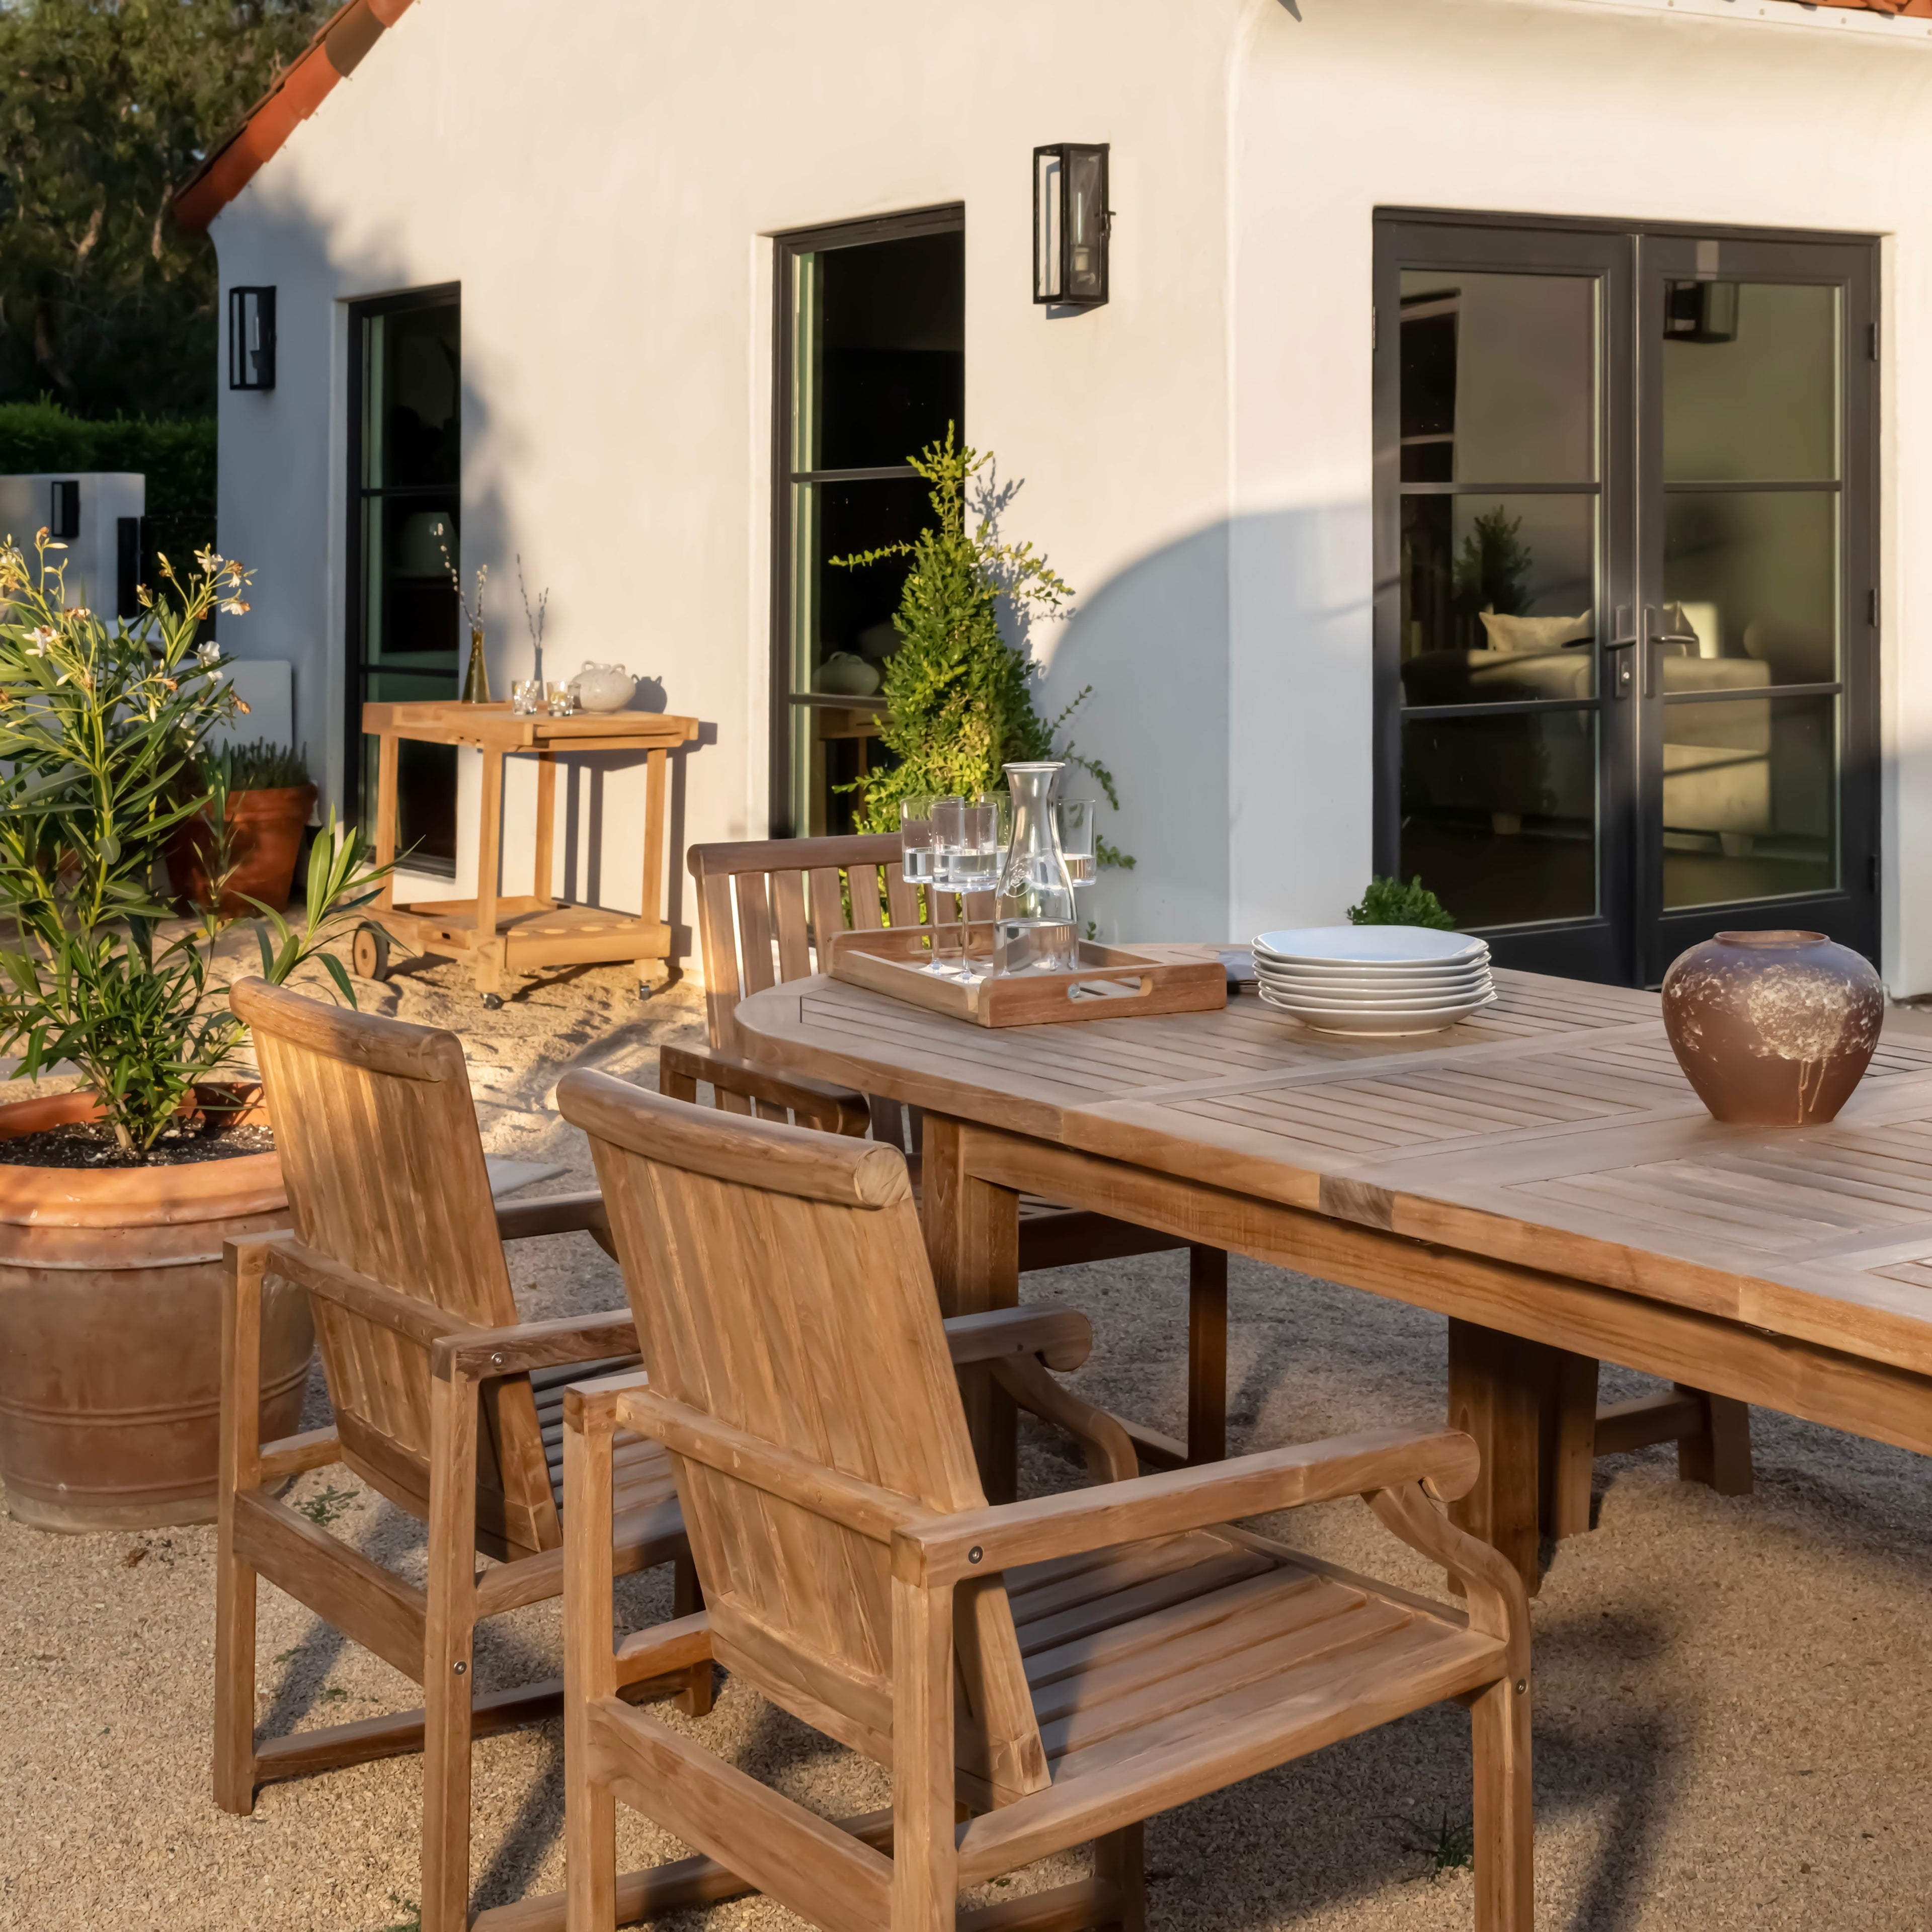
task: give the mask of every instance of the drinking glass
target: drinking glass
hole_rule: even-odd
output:
[[[934,796],[930,802],[931,840],[933,867],[931,883],[940,887],[954,889],[953,865],[964,838],[964,800],[956,794]]]
[[[968,893],[992,890],[998,883],[1001,847],[998,802],[993,794],[982,794],[977,800],[962,802],[960,842],[951,856],[950,881],[955,890]]]
[[[543,686],[536,680],[532,679],[512,682],[511,694],[512,714],[517,716],[534,715],[540,708]]]
[[[1094,800],[1060,800],[1055,804],[1054,811],[1061,850],[1070,879],[1076,890],[1094,884],[1096,877],[1096,808]]]
[[[932,812],[934,801],[929,795],[903,798],[900,807],[903,877],[908,885],[934,886]]]
[[[555,718],[571,716],[574,706],[569,687],[566,683],[552,682],[548,687],[548,701],[550,714]]]

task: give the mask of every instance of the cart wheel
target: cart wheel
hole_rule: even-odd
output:
[[[501,995],[493,992],[482,995],[482,1004],[485,1010],[494,1012],[501,1010],[504,1003]]]
[[[388,934],[377,926],[365,922],[358,926],[352,939],[351,964],[358,977],[379,982],[386,980],[388,975],[390,944]]]

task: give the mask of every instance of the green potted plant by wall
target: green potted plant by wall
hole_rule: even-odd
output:
[[[207,734],[239,710],[212,644],[196,648],[196,629],[211,608],[238,609],[247,573],[208,552],[184,582],[164,562],[162,591],[132,624],[66,608],[60,569],[44,532],[35,560],[0,547],[0,1054],[19,1056],[12,1078],[77,1068],[76,1091],[0,1106],[0,1476],[12,1514],[44,1527],[77,1530],[205,1520],[212,1514],[219,1390],[220,1252],[224,1240],[286,1224],[280,1168],[224,1075],[244,1036],[209,974],[226,922],[218,906],[182,924],[151,886],[170,834],[208,803],[188,779]],[[266,911],[256,923],[262,972],[278,982],[315,959],[353,1003],[346,973],[320,949],[374,897],[378,878],[361,863],[359,842],[331,819],[312,852],[305,932]],[[264,1427],[287,1433],[297,1422],[312,1337],[304,1297],[284,1285],[264,1311]]]
[[[832,561],[840,568],[861,568],[898,556],[912,560],[892,622],[901,642],[884,663],[880,742],[895,762],[859,782],[858,827],[874,833],[898,831],[902,798],[929,795],[974,796],[1004,787],[1003,766],[1009,762],[1057,760],[1077,765],[1094,778],[1114,811],[1120,803],[1112,773],[1097,760],[1078,752],[1063,730],[1092,688],[1083,688],[1055,718],[1042,718],[1034,700],[1039,665],[1025,650],[1009,642],[999,621],[1002,602],[1014,612],[1054,614],[1074,592],[1028,542],[1003,542],[984,514],[968,528],[968,497],[974,478],[992,464],[992,454],[958,444],[950,424],[946,437],[906,460],[928,485],[934,521],[915,540]],[[1102,838],[1095,850],[1102,866],[1131,868],[1135,860]]]
[[[188,792],[204,802],[175,827],[166,848],[168,869],[181,911],[207,909],[215,904],[214,880],[224,878],[219,909],[226,919],[241,916],[262,907],[282,911],[289,902],[302,840],[317,794],[306,764],[305,753],[261,740],[198,753],[184,774]]]

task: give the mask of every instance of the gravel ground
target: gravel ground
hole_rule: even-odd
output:
[[[1918,1796],[1932,1780],[1925,1468],[1916,1458],[1757,1411],[1757,1494],[1729,1500],[1678,1482],[1661,1450],[1599,1465],[1600,1526],[1561,1547],[1534,1607],[1539,1922],[1547,1929],[1852,1927],[1920,1932],[1932,1919],[1932,1828]],[[63,1539],[0,1519],[0,1682],[9,1715],[0,1744],[0,1926],[48,1932],[385,1932],[415,1924],[419,1764],[406,1757],[265,1789],[250,1819],[219,1813],[208,1796],[214,1535],[201,1528]],[[1466,1720],[1454,1708],[1428,1712],[1152,1821],[1148,1838],[1154,1924],[1416,1932],[1472,1925]],[[1310,1279],[1237,1262],[1230,1272],[1234,1446],[1258,1447],[1442,1415],[1444,1337],[1439,1320]],[[629,972],[596,968],[536,981],[496,1014],[483,1012],[452,968],[404,973],[364,1004],[464,1030],[489,1150],[566,1167],[537,1192],[585,1184],[588,1160],[550,1106],[555,1078],[572,1064],[645,1078],[658,1040],[702,1036],[700,998],[681,984],[640,1005]],[[1072,1300],[1094,1316],[1099,1346],[1076,1384],[1092,1398],[1178,1432],[1184,1406],[1183,1258],[1160,1256],[1027,1278],[1027,1292]],[[475,1752],[474,1866],[479,1904],[561,1886],[560,1738],[555,1725],[482,1742]],[[412,1686],[265,1584],[260,1621],[258,1714],[266,1730],[338,1722],[415,1702]],[[732,1760],[834,1814],[886,1802],[884,1777],[728,1681],[701,1735]],[[572,1235],[514,1251],[519,1303],[532,1317],[617,1305],[622,1284],[592,1244]],[[291,1498],[359,1547],[406,1570],[421,1562],[419,1528],[339,1469],[302,1478]],[[1267,1525],[1288,1540],[1418,1589],[1436,1580],[1352,1502]],[[483,1628],[476,1668],[484,1688],[560,1670],[556,1609],[541,1605]],[[1078,1480],[1063,1445],[1030,1429],[1022,1460],[1029,1490]],[[790,1916],[760,1899],[724,1905],[681,1926],[777,1928]],[[626,1862],[676,1855],[670,1841],[620,1810]],[[668,1592],[656,1576],[625,1585],[626,1610],[640,1621],[665,1612]],[[1606,1396],[1636,1392],[1640,1379],[1606,1373]],[[1016,1886],[1058,1882],[1072,1865],[1024,1874]]]

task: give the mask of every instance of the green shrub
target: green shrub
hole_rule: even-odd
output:
[[[45,395],[36,402],[0,403],[0,474],[119,472],[142,473],[146,478],[146,512],[151,515],[195,514],[212,518],[216,507],[217,426],[214,417],[164,419],[122,416],[95,421],[75,416]],[[30,541],[32,531],[13,532],[20,542]]]
[[[1456,922],[1432,891],[1424,887],[1418,875],[1406,884],[1396,877],[1373,876],[1360,903],[1349,908],[1347,916],[1352,924],[1360,926],[1408,926],[1444,930],[1454,930]]]

